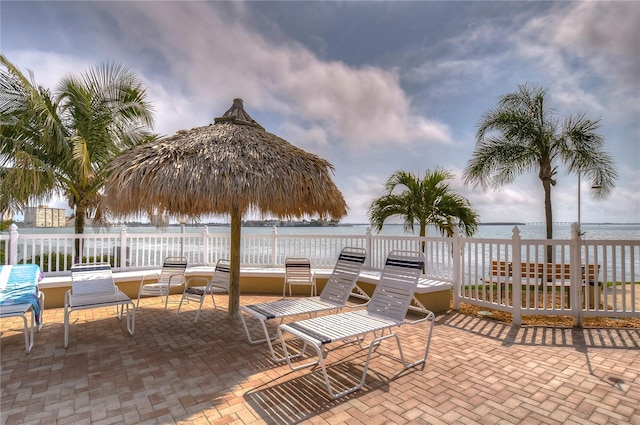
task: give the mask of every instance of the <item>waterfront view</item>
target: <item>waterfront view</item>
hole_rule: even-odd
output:
[[[640,240],[640,223],[636,224],[582,224],[583,239],[594,240]],[[364,224],[342,224],[334,226],[290,226],[276,227],[277,234],[285,235],[364,235],[371,226]],[[478,226],[478,233],[473,237],[482,238],[505,239],[511,238],[513,230],[516,224],[487,224]],[[545,228],[543,224],[517,224],[523,239],[545,239]],[[151,226],[126,226],[127,232],[132,233],[179,233],[183,230],[180,225],[172,225],[164,228],[159,228]],[[62,234],[73,233],[73,228],[35,228],[21,227],[18,232],[28,234]],[[407,234],[401,224],[389,224],[384,226],[380,233],[371,230],[372,235],[389,236],[414,236],[414,234]],[[554,239],[568,239],[571,235],[571,224],[563,224],[554,225]],[[250,226],[242,228],[243,234],[269,234],[273,232],[273,227]],[[214,224],[207,226],[209,234],[229,234],[229,227],[225,225]],[[84,230],[88,233],[117,233],[121,231],[122,226],[116,226],[95,230],[89,226]],[[200,233],[204,230],[205,225],[186,224],[183,231],[189,234]],[[434,228],[429,227],[427,231],[427,237],[441,236]]]

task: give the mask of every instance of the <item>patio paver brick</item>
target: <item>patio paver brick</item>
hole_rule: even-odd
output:
[[[227,318],[225,298],[220,296],[219,310],[204,310],[197,324],[192,323],[196,307],[188,304],[177,318],[174,311],[180,296],[173,294],[168,312],[153,298],[143,299],[136,318],[136,336],[129,336],[110,308],[80,311],[72,316],[69,349],[63,349],[62,309],[44,310],[45,327],[37,335],[32,353],[25,354],[21,319],[4,319],[0,325],[0,425],[68,423],[123,424],[271,424],[290,423],[329,424],[565,424],[640,424],[640,329],[579,329],[528,327],[516,328],[483,318],[475,318],[452,312],[438,316],[427,365],[401,373],[393,345],[384,345],[375,352],[364,389],[334,402],[327,396],[318,370],[290,371],[286,364],[273,363],[264,346],[247,344],[240,322]],[[367,353],[346,345],[330,355],[330,372],[361,371]],[[412,359],[419,352],[420,332],[407,335],[400,331],[409,344],[405,356]],[[243,295],[241,302],[249,304],[278,298]]]

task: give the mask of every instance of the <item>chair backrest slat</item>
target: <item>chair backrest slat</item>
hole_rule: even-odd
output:
[[[183,257],[168,257],[164,259],[159,279],[159,282],[166,283],[171,282],[171,284],[179,284],[183,281],[187,266],[187,259]]]
[[[209,283],[209,287],[216,288],[220,288],[224,289],[228,291],[229,287],[230,279],[230,260],[226,259],[219,259],[216,264],[214,274],[211,279]]]
[[[296,283],[300,282],[304,282],[308,283],[312,281],[311,265],[310,260],[306,258],[287,258],[285,261],[285,278],[286,282]]]
[[[367,307],[369,313],[385,317],[397,321],[403,321],[405,317],[419,280],[423,267],[425,261],[424,254],[418,251],[392,251],[387,258],[386,262],[381,275],[380,281],[377,285],[375,290]]]
[[[71,267],[72,289],[72,295],[79,295],[97,293],[107,293],[116,292],[117,288],[113,279],[111,265],[107,263],[96,263],[92,264],[76,264]]]
[[[365,261],[366,255],[366,249],[362,248],[349,247],[345,247],[341,252],[330,277],[327,281],[320,295],[321,299],[340,305],[345,305],[355,285]]]

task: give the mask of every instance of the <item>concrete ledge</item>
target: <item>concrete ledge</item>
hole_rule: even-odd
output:
[[[415,299],[410,308],[416,311],[423,311],[421,307],[436,313],[444,312],[449,310],[452,293],[453,285],[451,281],[436,277],[426,275],[419,279],[418,285],[414,293]],[[361,288],[370,295],[372,294],[376,284],[380,279],[380,272],[365,271],[360,274],[358,281]],[[421,306],[415,304],[416,300]],[[371,285],[368,287],[364,285]]]
[[[436,277],[426,275],[419,279],[418,285],[415,291],[416,294],[425,294],[447,290],[451,290],[453,287],[453,282]],[[360,273],[359,281],[376,284],[380,279],[380,272],[365,271]]]
[[[241,268],[240,292],[246,294],[258,294],[273,295],[282,293],[284,273],[284,268]],[[119,289],[133,299],[137,299],[141,279],[145,276],[145,283],[157,281],[155,277],[160,272],[160,268],[156,269],[137,270],[113,273],[114,280]],[[45,277],[38,284],[39,289],[45,293],[47,302],[44,308],[59,308],[64,306],[64,293],[71,288],[71,275],[60,276]],[[187,280],[191,278],[210,278],[214,272],[214,266],[193,266],[186,269]],[[326,274],[327,278],[317,280],[318,291],[321,291],[332,270],[328,270]],[[179,287],[172,289],[171,294],[181,293],[184,288]],[[294,287],[294,295],[305,295],[301,292],[297,293],[295,289],[301,289]]]
[[[266,268],[248,267],[241,270],[240,292],[246,294],[263,294],[268,295],[281,294],[283,286],[284,268]],[[426,308],[434,312],[441,312],[449,309],[452,283],[432,277],[426,276],[421,278],[415,293],[416,299]],[[64,294],[71,286],[71,276],[62,276],[46,277],[39,282],[38,286],[46,295],[46,303],[45,308],[59,308],[64,306]],[[161,269],[139,270],[113,273],[114,279],[119,289],[133,299],[137,299],[138,292],[141,279],[145,277],[145,282],[152,282]],[[380,278],[380,272],[368,271],[362,271],[358,280],[358,285],[371,297]],[[209,266],[188,267],[186,273],[187,279],[196,277],[208,279],[213,275],[214,267]],[[316,277],[318,294],[322,290],[333,269],[313,269]],[[294,295],[306,295],[306,288],[296,288],[300,291]],[[177,288],[172,293],[180,293],[183,289]]]

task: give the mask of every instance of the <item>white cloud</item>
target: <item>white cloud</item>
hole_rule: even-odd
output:
[[[538,82],[549,89],[550,103],[562,115],[585,111],[592,118],[603,117],[602,133],[617,156],[621,178],[611,200],[595,204],[587,195],[582,198],[584,220],[592,221],[639,210],[638,137],[639,102],[638,3],[571,2],[506,11],[504,16],[471,17],[461,2],[459,19],[466,24],[449,39],[425,27],[424,32],[434,43],[407,42],[407,48],[384,52],[384,57],[366,58],[358,52],[359,64],[390,63],[388,70],[374,65],[353,65],[330,59],[336,51],[335,41],[327,38],[322,60],[307,47],[287,37],[291,32],[276,27],[285,21],[253,22],[255,9],[250,3],[164,2],[161,8],[147,2],[99,2],[83,5],[83,20],[92,30],[85,43],[74,43],[61,14],[47,14],[51,26],[69,40],[59,48],[76,48],[77,56],[47,51],[49,43],[36,43],[38,31],[28,30],[34,37],[33,50],[20,52],[6,48],[7,57],[22,69],[35,69],[37,82],[52,89],[64,74],[84,70],[107,58],[124,63],[142,77],[157,113],[156,131],[165,134],[210,123],[230,106],[232,98],[243,97],[247,111],[270,131],[336,165],[336,181],[351,209],[345,222],[365,222],[367,209],[373,199],[381,195],[386,178],[397,169],[419,172],[447,163],[457,176],[451,184],[480,211],[482,221],[544,221],[543,194],[535,172],[495,193],[464,187],[459,176],[472,151],[474,120],[494,105],[498,96],[514,90],[519,82]],[[570,222],[576,215],[575,176],[554,188],[554,218]],[[363,38],[372,29],[361,21]],[[424,110],[437,115],[444,122],[425,116]],[[258,32],[258,28],[272,30],[276,36]]]
[[[631,107],[631,113],[637,116],[640,106],[637,100],[639,86],[640,58],[638,51],[640,4],[636,2],[579,2],[561,5],[551,9],[550,14],[532,19],[520,31],[517,38],[520,53],[540,61],[539,68],[544,70],[553,85],[554,96],[568,107],[600,113],[608,110],[614,105],[625,104]]]
[[[276,44],[239,22],[221,18],[215,8],[203,3],[165,3],[162,8],[151,8],[147,2],[127,4],[139,9],[140,15],[133,13],[114,15],[124,32],[124,36],[133,38],[147,49],[160,53],[168,60],[174,77],[186,82],[194,106],[211,105],[224,101],[224,111],[233,97],[243,97],[247,110],[267,109],[281,113],[284,121],[300,121],[309,127],[322,126],[330,136],[355,147],[388,143],[391,139],[394,143],[431,142],[446,143],[452,141],[447,125],[426,119],[412,111],[410,100],[400,86],[397,75],[392,72],[373,67],[352,68],[340,62],[323,62],[301,45],[293,42]],[[159,36],[145,39],[137,35],[141,27],[153,26]]]
[[[339,187],[348,203],[350,209],[348,222],[355,223],[369,223],[367,212],[370,205],[373,200],[383,195],[385,182],[387,177],[383,177],[379,175],[363,175],[361,176],[355,176],[349,179],[349,184],[344,187]],[[390,222],[398,222],[396,221],[390,220]]]
[[[549,17],[550,21],[546,26],[546,31],[540,33],[541,39],[562,48],[567,55],[575,55],[590,63],[599,70],[601,75],[610,75],[614,79],[619,80],[623,83],[637,84],[640,64],[637,56],[639,30],[638,25],[640,13],[640,5],[636,2],[579,2],[572,8],[568,9],[566,14],[561,13]]]
[[[316,125],[309,127],[304,127],[294,122],[287,122],[281,126],[282,133],[281,137],[300,148],[308,151],[322,157],[328,153],[330,144],[326,130],[322,126]]]
[[[60,80],[64,77],[70,74],[76,75],[96,65],[96,63],[77,56],[33,50],[7,51],[6,58],[31,80],[29,73],[33,72],[33,78],[38,85],[53,91],[57,86]]]
[[[206,125],[212,122],[214,117],[204,105],[194,102],[188,97],[176,90],[168,90],[165,84],[158,80],[151,80],[147,78],[145,81],[148,99],[152,102],[155,118],[156,116],[154,131],[159,134],[164,135],[171,135],[178,131]],[[218,115],[222,115],[224,111],[222,110]]]

